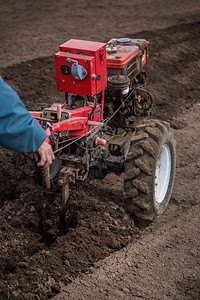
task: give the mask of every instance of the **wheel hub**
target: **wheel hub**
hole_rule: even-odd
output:
[[[169,146],[166,144],[164,144],[161,149],[161,151],[156,165],[155,182],[155,198],[157,203],[160,204],[164,201],[168,188],[170,180],[171,168],[171,152]]]

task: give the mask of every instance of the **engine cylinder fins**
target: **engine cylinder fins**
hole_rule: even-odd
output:
[[[108,77],[107,81],[110,95],[114,97],[119,95],[123,97],[127,96],[127,95],[129,91],[130,80],[128,76],[118,75],[114,75],[109,77]]]

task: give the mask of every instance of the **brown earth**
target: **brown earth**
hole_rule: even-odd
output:
[[[169,121],[174,129],[177,142],[177,170],[174,190],[169,208],[163,216],[158,218],[146,228],[141,228],[126,211],[123,201],[123,176],[108,175],[103,181],[91,180],[72,188],[68,208],[63,214],[58,211],[60,193],[55,187],[49,192],[34,183],[32,174],[34,169],[29,160],[22,155],[0,148],[0,210],[1,214],[0,225],[1,238],[0,249],[0,299],[9,299],[98,299],[200,299],[199,276],[199,240],[200,148],[200,103],[199,99],[200,83],[200,62],[199,58],[200,40],[200,10],[198,1],[128,1],[102,1],[98,4],[94,1],[10,1],[0,1],[0,38],[1,42],[0,67],[2,76],[19,94],[28,109],[39,109],[64,96],[56,91],[56,85],[53,54],[57,51],[58,45],[70,38],[78,38],[101,41],[106,41],[113,37],[125,36],[147,38],[151,43],[151,60],[146,69],[148,76],[148,89],[155,96],[155,117]]]

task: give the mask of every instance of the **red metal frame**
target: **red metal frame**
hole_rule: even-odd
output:
[[[68,92],[71,93],[75,94],[92,96],[96,94],[96,88],[95,79],[92,78],[93,74],[95,74],[95,59],[93,56],[79,55],[71,53],[66,53],[58,52],[55,56],[56,69],[57,87],[58,91]],[[87,72],[87,76],[82,80],[78,80],[74,79],[72,72],[66,75],[61,72],[61,66],[64,65],[68,65],[71,69],[73,62],[67,62],[65,59],[70,58],[77,61],[79,65],[83,66],[86,70]]]
[[[76,136],[77,135],[83,135],[93,128],[93,125],[87,125],[88,121],[100,122],[103,118],[104,102],[105,88],[107,85],[106,51],[106,43],[91,42],[80,40],[74,40],[72,39],[61,45],[60,50],[55,56],[57,86],[57,90],[65,92],[65,100],[68,105],[68,94],[87,95],[85,96],[94,97],[94,103],[91,105],[82,107],[75,109],[66,109],[63,104],[55,103],[48,109],[57,112],[58,105],[62,105],[61,113],[65,112],[69,115],[69,119],[52,124],[51,132],[49,128],[46,130],[48,137],[52,133],[64,131],[70,131],[70,135]],[[69,58],[77,61],[80,66],[84,67],[87,72],[87,76],[81,80],[75,79],[72,73],[64,74],[61,69],[62,65],[68,65],[71,71],[71,69],[73,62],[70,62],[66,59]],[[101,104],[96,104],[96,95],[101,93]],[[31,112],[32,115],[36,117],[42,117],[43,112]],[[50,142],[47,138],[47,142],[50,143]],[[37,121],[41,124],[40,120]]]
[[[55,54],[56,73],[57,83],[57,89],[62,91],[76,94],[80,95],[84,95],[93,96],[103,91],[107,85],[107,79],[106,56],[106,43],[101,43],[88,41],[78,40],[71,39],[60,46],[60,51]],[[78,61],[78,64],[84,67],[87,72],[87,76],[82,80],[74,79],[72,72],[69,72],[69,74],[63,74],[61,70],[61,66],[65,64],[71,69],[73,62],[69,62],[65,59],[69,58]]]
[[[49,128],[46,129],[47,136],[50,136],[52,133],[64,131],[70,131],[70,135],[73,136],[78,136],[86,134],[89,130],[89,128],[92,129],[93,127],[92,125],[88,125],[87,122],[90,120],[96,122],[100,122],[101,120],[101,112],[100,114],[101,105],[97,104],[96,108],[94,109],[93,114],[90,119],[90,117],[89,117],[93,109],[93,106],[86,106],[79,108],[71,110],[70,110],[63,108],[62,107],[61,112],[67,112],[70,117],[69,119],[61,121],[61,122],[54,123],[53,122],[51,132]],[[57,110],[57,106],[59,105],[63,106],[65,105],[59,103],[55,103],[48,109],[56,112]],[[36,112],[32,111],[31,114],[36,117],[42,117],[42,112]],[[46,142],[50,143],[49,139],[47,139]],[[40,123],[41,123],[39,119],[38,121]]]

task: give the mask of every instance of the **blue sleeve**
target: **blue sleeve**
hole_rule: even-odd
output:
[[[6,148],[19,152],[35,152],[41,145],[47,137],[46,132],[42,128],[38,122],[32,116],[27,110],[24,105],[19,98],[15,91],[4,82],[0,75],[0,145]]]

